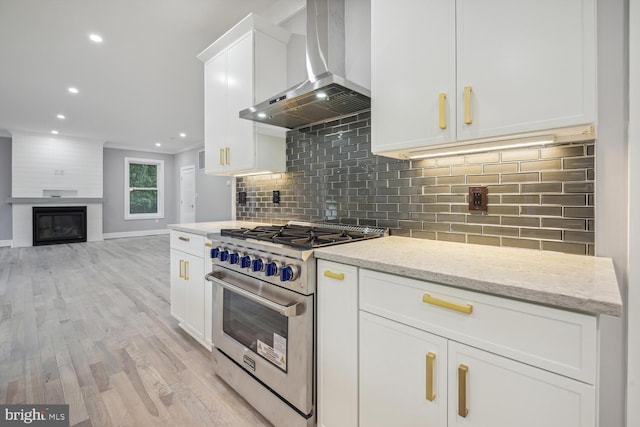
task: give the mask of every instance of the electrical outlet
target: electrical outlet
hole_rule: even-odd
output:
[[[279,204],[280,202],[280,191],[276,190],[275,189],[272,193],[272,202],[275,204]]]
[[[240,191],[238,194],[238,202],[240,206],[246,206],[247,202],[247,193],[243,191]]]
[[[480,186],[476,187],[469,187],[469,211],[474,212],[487,213],[487,207],[488,191],[487,187]]]

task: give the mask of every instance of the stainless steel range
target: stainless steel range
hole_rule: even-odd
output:
[[[213,323],[212,336],[214,344],[213,359],[215,372],[236,390],[253,406],[276,426],[315,426],[315,324],[316,263],[312,253],[315,248],[380,237],[386,234],[386,230],[333,224],[319,224],[290,222],[282,226],[260,226],[253,229],[222,230],[220,236],[213,238],[214,246],[211,251],[212,271],[205,278],[213,283]]]

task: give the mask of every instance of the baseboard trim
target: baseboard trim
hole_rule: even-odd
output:
[[[103,237],[105,240],[110,239],[122,238],[137,237],[149,236],[158,235],[169,234],[169,229],[157,229],[155,230],[146,230],[125,232],[103,233]]]
[[[0,240],[0,247],[11,247],[12,245],[12,240]]]

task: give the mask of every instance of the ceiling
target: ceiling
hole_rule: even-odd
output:
[[[203,65],[195,56],[250,12],[268,13],[270,7],[277,7],[275,0],[0,0],[0,137],[21,131],[50,134],[56,129],[60,136],[104,141],[107,147],[174,153],[203,144]],[[103,36],[103,43],[98,44],[88,40],[91,32]],[[75,95],[68,93],[68,87],[76,87],[80,92]],[[62,120],[57,118],[62,113],[66,118]]]

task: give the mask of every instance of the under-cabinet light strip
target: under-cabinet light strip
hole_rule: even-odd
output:
[[[518,140],[513,140],[484,144],[473,147],[447,150],[445,149],[416,153],[409,156],[410,159],[419,159],[457,155],[477,153],[498,150],[514,148],[520,148],[534,146],[551,144],[557,142],[554,136],[545,135],[540,137],[532,138],[526,138]]]

